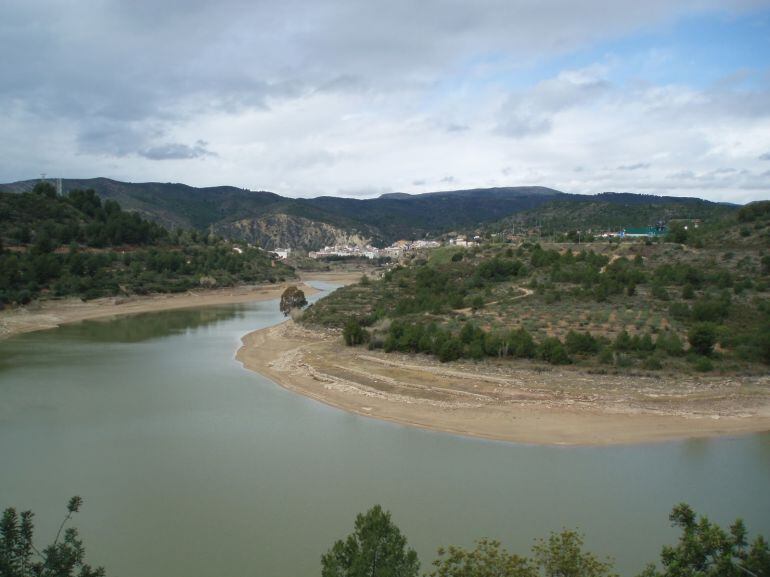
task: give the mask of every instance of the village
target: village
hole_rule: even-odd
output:
[[[320,250],[307,252],[310,259],[347,258],[366,258],[372,260],[382,258],[388,258],[396,260],[405,255],[420,250],[437,248],[443,246],[472,247],[482,243],[485,239],[478,235],[472,236],[459,235],[437,240],[399,240],[384,248],[378,248],[369,244],[363,245],[350,243],[327,246]],[[661,222],[654,226],[603,231],[596,233],[590,230],[585,232],[583,238],[590,237],[606,239],[612,239],[655,238],[664,236],[668,230]],[[518,234],[508,234],[492,233],[491,238],[503,236],[507,242],[520,242],[533,238],[542,238],[538,227]],[[286,260],[293,251],[293,248],[277,248],[270,251],[281,260]],[[695,227],[699,226],[696,221]],[[577,230],[578,235],[582,234]]]

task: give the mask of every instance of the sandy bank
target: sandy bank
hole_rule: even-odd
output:
[[[770,376],[737,378],[717,377],[664,377],[609,375],[592,375],[573,369],[548,369],[526,364],[440,364],[425,356],[394,355],[343,346],[338,333],[310,331],[289,322],[247,334],[236,357],[245,367],[265,375],[284,387],[333,406],[363,415],[418,427],[492,439],[526,443],[565,445],[600,445],[651,442],[683,438],[741,434],[770,430]]]
[[[0,340],[21,333],[54,328],[61,325],[85,320],[104,319],[121,315],[134,314],[166,310],[279,299],[286,287],[292,284],[297,285],[309,296],[317,291],[304,282],[319,280],[349,284],[351,273],[337,273],[303,274],[301,281],[274,284],[242,286],[210,290],[196,290],[183,293],[96,299],[85,303],[78,298],[70,298],[33,302],[28,306],[10,310],[0,311]]]

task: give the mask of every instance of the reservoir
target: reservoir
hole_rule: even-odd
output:
[[[264,377],[244,369],[233,359],[243,334],[282,321],[277,301],[155,313],[75,324],[0,341],[0,506],[34,510],[39,546],[49,543],[72,495],[81,495],[86,503],[74,520],[85,542],[89,563],[104,565],[110,577],[177,577],[220,576],[299,577],[320,575],[320,556],[337,540],[351,532],[355,515],[378,503],[389,511],[428,571],[438,546],[469,545],[481,537],[497,539],[514,552],[527,555],[534,540],[567,527],[581,530],[591,551],[614,557],[620,575],[636,575],[678,536],[667,520],[672,507],[683,500],[725,527],[739,516],[745,520],[751,535],[770,533],[770,434],[611,447],[552,447],[509,444],[420,430],[349,414],[284,390]],[[330,291],[335,286],[314,281],[313,286]]]

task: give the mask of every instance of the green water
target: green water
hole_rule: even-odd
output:
[[[350,532],[355,514],[378,502],[389,510],[427,566],[440,544],[470,545],[476,537],[496,538],[523,554],[536,538],[563,527],[582,529],[591,550],[615,556],[622,575],[634,575],[676,536],[666,520],[671,506],[683,500],[723,524],[741,515],[751,530],[770,537],[770,435],[603,448],[557,448],[498,443],[423,431],[354,416],[291,393],[241,367],[233,358],[242,334],[281,320],[276,302],[139,315],[108,322],[87,322],[0,342],[0,506],[34,510],[41,540],[51,537],[71,494],[85,497],[84,511],[76,518],[92,562],[105,565],[110,576],[182,577],[215,576],[303,577],[320,574],[320,555],[337,539]]]

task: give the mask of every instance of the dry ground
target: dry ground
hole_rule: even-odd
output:
[[[236,357],[248,368],[261,372],[286,388],[355,413],[421,427],[474,436],[520,442],[556,444],[606,444],[656,441],[687,437],[745,433],[770,430],[770,376],[726,377],[667,375],[619,375],[591,374],[583,369],[543,367],[531,362],[440,363],[424,355],[399,355],[342,346],[338,332],[311,331],[289,322],[248,334]]]

